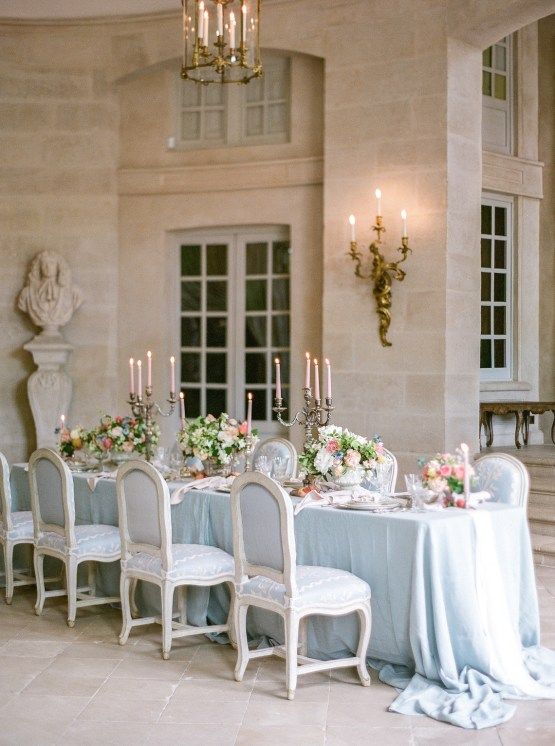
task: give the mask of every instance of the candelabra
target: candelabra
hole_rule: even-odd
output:
[[[405,278],[406,272],[398,266],[407,259],[408,254],[412,251],[408,245],[408,238],[405,234],[401,240],[401,245],[397,250],[402,253],[402,258],[396,262],[386,262],[380,250],[382,242],[381,235],[385,230],[380,214],[376,218],[376,223],[371,229],[377,233],[377,238],[369,245],[369,251],[372,257],[371,266],[367,265],[366,272],[362,267],[362,255],[358,248],[357,240],[351,240],[349,255],[355,263],[355,275],[360,278],[373,281],[373,293],[376,303],[376,308],[379,319],[379,333],[381,344],[385,347],[392,346],[387,337],[391,320],[392,292],[392,284],[393,278],[401,282]],[[406,212],[402,218],[406,221]],[[354,226],[354,220],[351,220],[351,225]]]
[[[246,442],[245,457],[245,471],[253,471],[254,467],[253,460],[254,451],[257,438],[255,438],[250,434],[245,437]]]
[[[295,414],[292,420],[288,422],[282,419],[282,413],[286,411],[286,408],[283,404],[283,398],[276,396],[273,411],[277,413],[277,418],[280,424],[288,428],[292,427],[296,422],[305,428],[304,445],[305,448],[311,445],[314,439],[312,431],[316,428],[323,427],[329,424],[331,420],[331,413],[334,409],[331,397],[325,397],[325,405],[322,406],[320,399],[313,398],[311,387],[303,387],[305,406]]]
[[[145,421],[146,433],[145,450],[146,460],[150,462],[154,456],[153,441],[153,434],[154,414],[157,413],[163,417],[168,417],[173,414],[177,400],[175,392],[171,391],[167,400],[169,406],[168,411],[164,412],[159,404],[152,397],[152,386],[146,385],[144,398],[140,393],[131,393],[128,402],[131,407],[132,415]]]

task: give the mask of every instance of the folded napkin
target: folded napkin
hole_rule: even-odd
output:
[[[170,503],[174,505],[182,502],[185,496],[189,491],[196,490],[214,490],[221,489],[225,487],[230,487],[235,477],[233,476],[225,477],[219,476],[215,476],[192,481],[175,490],[171,495]]]
[[[353,501],[370,502],[375,502],[383,497],[378,493],[370,491],[356,485],[353,489],[343,490],[333,490],[323,493],[313,489],[297,504],[294,510],[294,514],[296,515],[307,506],[314,505],[324,506],[345,504]]]
[[[97,485],[99,480],[104,479],[116,479],[116,472],[102,471],[87,477],[87,483],[90,490],[92,492],[94,491]]]

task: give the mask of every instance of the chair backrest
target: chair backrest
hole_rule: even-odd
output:
[[[511,455],[503,453],[493,453],[484,455],[475,461],[476,473],[479,479],[479,488],[490,492],[493,501],[527,507],[530,480],[528,471],[523,463]]]
[[[296,449],[290,441],[283,438],[268,438],[257,445],[253,458],[254,468],[275,478],[291,479],[295,477],[297,472],[297,462],[298,458]]]
[[[393,493],[395,490],[397,480],[398,470],[398,463],[396,458],[394,454],[389,450],[384,448],[383,452],[387,459],[392,462],[392,469],[390,474],[390,478],[388,488],[389,493]]]
[[[258,472],[246,472],[234,480],[231,490],[234,553],[237,583],[243,582],[249,576],[261,575],[284,585],[288,596],[293,597],[297,594],[296,575],[296,553],[293,506],[290,498],[279,485],[270,478]]]
[[[76,547],[75,534],[75,514],[73,481],[71,471],[61,457],[52,450],[47,448],[42,448],[35,451],[31,456],[29,462],[29,478],[35,539],[45,532],[53,532],[65,537],[67,545],[71,548]]]
[[[10,469],[6,457],[0,451],[0,527],[7,531],[11,530],[12,526],[11,511]]]
[[[142,552],[161,559],[162,569],[170,572],[172,565],[172,537],[170,496],[167,484],[157,469],[147,462],[140,460],[132,460],[119,467],[116,480],[122,559],[129,559],[132,554]]]

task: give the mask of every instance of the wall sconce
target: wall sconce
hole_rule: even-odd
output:
[[[381,235],[385,230],[381,214],[381,190],[376,188],[377,210],[376,224],[371,227],[377,234],[377,238],[370,244],[369,249],[372,258],[368,260],[368,264],[363,268],[362,255],[358,247],[355,230],[356,220],[354,215],[349,216],[349,221],[351,228],[351,239],[349,255],[355,262],[355,275],[360,278],[373,281],[373,294],[376,301],[376,310],[379,317],[379,336],[383,347],[392,346],[387,337],[391,319],[392,293],[392,283],[394,279],[401,281],[405,278],[406,272],[398,266],[407,259],[408,254],[413,252],[408,246],[407,223],[407,211],[402,210],[401,215],[403,223],[403,233],[401,241],[401,245],[398,249],[403,257],[397,262],[386,262],[380,250],[382,242]]]

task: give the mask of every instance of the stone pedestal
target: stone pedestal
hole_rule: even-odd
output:
[[[38,368],[28,379],[28,396],[36,428],[37,447],[48,447],[57,448],[57,437],[54,430],[59,426],[60,414],[67,414],[70,405],[72,393],[72,381],[64,369],[73,348],[59,333],[47,333],[43,332],[24,345],[24,349],[28,351],[33,355],[33,359]]]

